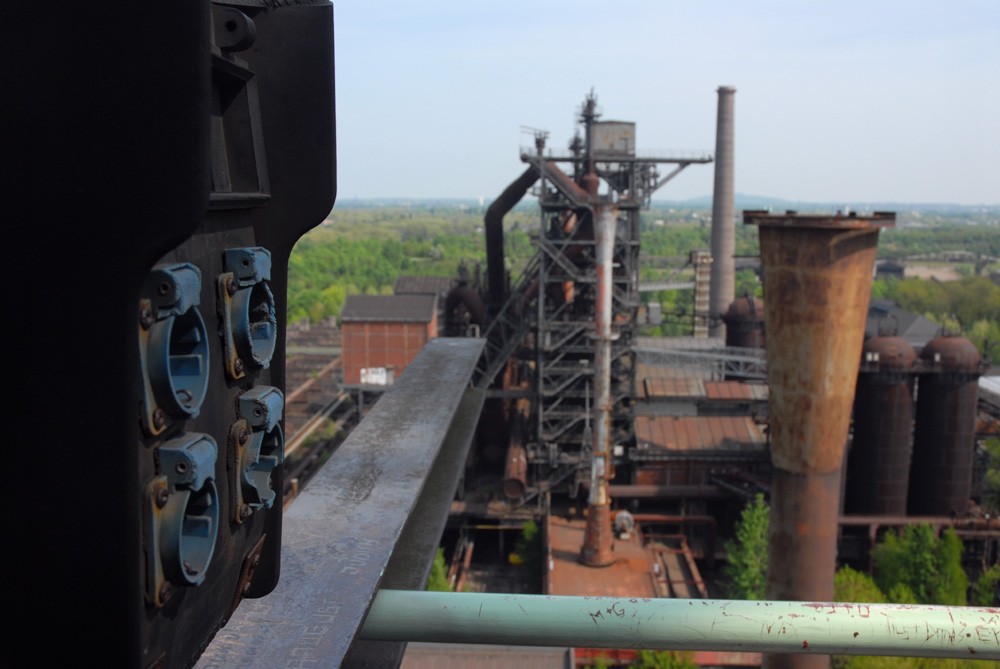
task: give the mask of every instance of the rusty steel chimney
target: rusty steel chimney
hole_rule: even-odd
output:
[[[613,537],[608,489],[610,469],[610,443],[612,406],[610,388],[611,370],[613,259],[618,209],[610,205],[594,205],[594,232],[596,247],[595,251],[597,272],[595,333],[596,345],[594,369],[595,413],[590,485],[584,542],[581,553],[581,563],[595,567],[608,566],[614,562]]]
[[[711,337],[725,337],[725,325],[721,319],[735,298],[734,253],[735,249],[734,174],[734,96],[736,89],[730,85],[717,88],[718,98],[717,129],[711,241],[712,264],[709,313],[711,326],[709,332]]]
[[[895,214],[877,212],[870,217],[842,216],[772,215],[765,211],[743,211],[744,223],[759,226],[762,272],[765,294],[765,316],[773,470],[766,598],[771,600],[830,601],[833,596],[833,580],[837,551],[837,519],[840,508],[841,474],[862,347],[879,229],[894,226]],[[829,666],[829,656],[765,655],[764,668],[822,669]]]

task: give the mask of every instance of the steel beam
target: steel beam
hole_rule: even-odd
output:
[[[269,597],[245,602],[204,653],[198,666],[285,667],[339,666],[346,656],[400,541],[407,521],[418,510],[418,500],[425,488],[437,457],[461,411],[467,387],[484,343],[477,339],[432,339],[285,513],[282,540],[282,575],[278,586]]]

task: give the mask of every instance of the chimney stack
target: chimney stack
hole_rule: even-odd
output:
[[[714,191],[713,198],[711,244],[712,262],[709,317],[711,324],[709,334],[713,337],[725,337],[725,326],[721,319],[735,298],[734,256],[735,246],[734,177],[734,96],[736,89],[731,86],[718,87],[718,104]]]

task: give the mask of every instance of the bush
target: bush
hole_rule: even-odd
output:
[[[723,545],[727,555],[727,563],[723,570],[728,580],[726,587],[727,595],[734,599],[757,600],[764,599],[766,587],[767,557],[770,510],[762,495],[758,494],[753,502],[745,507],[735,529],[735,541],[729,540]]]
[[[438,549],[433,562],[426,588],[427,591],[448,592],[454,591],[448,579],[447,574],[447,567],[444,557],[444,547]]]
[[[641,667],[645,669],[697,669],[698,665],[694,662],[691,654],[671,651],[662,651],[640,650],[638,654],[638,659],[630,666],[637,667]]]
[[[982,574],[971,591],[969,604],[973,606],[978,606],[987,607],[1000,605],[997,599],[997,585],[1000,580],[1000,564],[995,564]]]
[[[538,526],[531,518],[523,523],[522,528],[522,533],[516,543],[514,552],[520,557],[522,563],[527,565],[531,568],[539,568],[542,563],[542,537]]]
[[[904,527],[901,533],[889,532],[882,543],[877,546],[873,554],[874,562],[875,582],[894,602],[966,606],[967,578],[961,564],[962,545],[953,529],[949,528],[938,538],[929,524]]]

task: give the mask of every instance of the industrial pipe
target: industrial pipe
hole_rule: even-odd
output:
[[[596,348],[594,365],[595,413],[592,454],[591,479],[584,542],[581,553],[581,563],[595,567],[608,566],[614,562],[613,541],[608,486],[610,471],[610,444],[612,403],[610,389],[611,368],[613,263],[615,237],[617,222],[617,209],[612,206],[595,207],[594,224],[597,280],[596,284],[595,327]]]
[[[485,317],[485,308],[478,293],[466,283],[462,283],[450,290],[446,297],[445,311],[448,320],[452,320],[452,314],[459,305],[463,305],[468,313],[471,322],[481,327],[484,323]],[[449,336],[460,336],[466,333],[448,332]],[[446,322],[446,329],[451,324]],[[501,258],[501,268],[503,263]]]
[[[490,305],[495,308],[503,304],[506,288],[504,257],[503,217],[523,198],[526,192],[539,177],[538,171],[531,165],[520,177],[510,184],[488,208],[484,218],[484,226],[487,250],[487,274]]]
[[[608,487],[608,494],[613,498],[641,499],[645,498],[664,499],[680,499],[694,497],[701,499],[713,499],[730,498],[731,494],[714,485],[685,484],[679,485],[633,484],[613,484]]]
[[[383,590],[377,593],[359,637],[365,640],[557,646],[599,648],[863,655],[1000,659],[1000,608],[764,601],[693,600],[614,597],[583,597],[424,592]]]
[[[773,469],[766,597],[777,600],[828,601],[833,598],[833,579],[836,563],[841,473],[861,353],[879,228],[894,225],[895,214],[876,213],[870,217],[772,215],[764,211],[744,211],[744,223],[758,225],[765,296],[765,316]],[[790,658],[765,656],[764,668],[826,669],[829,657]]]

